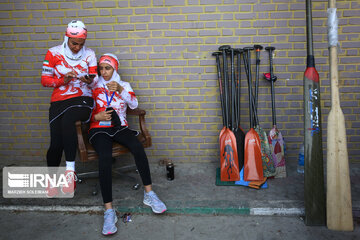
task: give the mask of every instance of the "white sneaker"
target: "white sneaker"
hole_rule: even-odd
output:
[[[147,193],[145,191],[144,194],[144,198],[143,203],[146,205],[151,207],[153,212],[156,213],[162,213],[166,211],[167,209],[165,205],[158,197],[155,192],[151,191]]]

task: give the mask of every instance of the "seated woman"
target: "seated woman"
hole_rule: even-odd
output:
[[[117,229],[115,225],[117,221],[117,217],[112,205],[112,148],[113,140],[127,147],[133,155],[145,189],[143,203],[151,207],[154,213],[162,213],[166,211],[166,206],[157,196],[152,190],[152,184],[147,156],[142,145],[135,135],[133,131],[128,128],[128,124],[126,120],[126,110],[128,106],[134,110],[138,105],[137,99],[129,83],[122,81],[117,71],[119,62],[116,56],[112,54],[104,54],[99,61],[99,68],[100,76],[96,80],[96,84],[93,88],[93,98],[95,99],[96,105],[92,115],[89,133],[89,140],[92,145],[99,156],[99,180],[104,204],[106,210],[104,214],[104,224],[102,232],[105,235],[110,235],[116,233]]]

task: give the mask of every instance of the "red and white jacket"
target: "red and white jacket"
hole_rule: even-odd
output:
[[[116,112],[120,119],[122,126],[128,126],[126,118],[126,112],[128,105],[132,109],[138,108],[138,101],[131,87],[130,83],[119,80],[118,83],[123,87],[123,91],[120,93],[116,91],[110,105]],[[109,101],[113,92],[111,92],[107,89],[105,89],[105,83],[97,78],[93,80],[97,82],[93,88],[93,97],[95,101],[96,106],[92,114],[90,126],[90,129],[95,128],[102,128],[113,127],[113,125],[109,126],[99,125],[100,121],[95,121],[94,116],[98,113],[105,110],[108,106],[107,107],[107,102],[106,93],[108,96]]]
[[[91,86],[75,78],[66,84],[64,82],[64,75],[69,72],[73,70],[77,73],[78,77],[83,76],[87,74],[97,74],[97,62],[96,57],[94,51],[84,46],[84,56],[79,64],[75,66],[72,66],[66,62],[65,58],[62,52],[62,44],[49,49],[45,57],[43,64],[42,74],[41,78],[41,82],[44,87],[53,87],[54,89],[51,98],[51,102],[60,101],[68,99],[75,97],[84,96],[92,96]]]

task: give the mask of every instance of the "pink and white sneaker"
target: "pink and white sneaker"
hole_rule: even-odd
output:
[[[71,170],[67,170],[65,171],[65,175],[68,185],[69,186],[62,186],[61,189],[62,193],[65,194],[71,194],[75,192],[76,186],[77,177],[75,172]]]

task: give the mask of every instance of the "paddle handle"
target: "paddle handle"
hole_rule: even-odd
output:
[[[270,72],[271,90],[272,109],[272,116],[273,126],[276,126],[276,118],[275,101],[275,97],[274,82],[273,67],[273,51],[274,49],[270,48],[272,49],[267,49],[269,53],[269,58]]]
[[[228,112],[229,110],[228,93],[228,73],[227,62],[227,58],[226,51],[223,51],[223,69],[224,77],[223,75],[224,83],[224,92],[225,98],[224,96],[225,102],[225,119],[226,127],[229,127],[229,116]]]
[[[238,76],[237,81],[237,94],[236,98],[237,102],[236,107],[236,119],[237,119],[236,123],[239,128],[240,126],[240,103],[241,85],[241,51],[238,50],[237,53],[237,71],[238,69],[237,76]]]
[[[249,95],[249,99],[250,117],[250,121],[251,127],[252,129],[254,125],[253,120],[253,110],[252,105],[253,101],[252,92],[252,82],[251,67],[250,63],[251,59],[251,54],[249,49],[247,52],[247,53],[248,75],[249,76],[248,81]]]
[[[330,61],[330,68],[331,88],[331,105],[334,106],[340,106],[339,88],[338,79],[338,72],[337,53],[337,47],[333,46],[329,48],[330,56],[329,55]]]
[[[249,104],[249,108],[250,124],[250,128],[253,128],[254,126],[254,121],[253,123],[254,118],[253,111],[253,105],[252,86],[251,82],[252,82],[250,59],[251,58],[251,54],[250,52],[251,48],[247,47],[245,48],[244,49],[243,57],[244,65],[248,81],[248,86]]]
[[[336,16],[336,4],[336,0],[329,0],[329,10],[333,9],[332,15],[331,13],[328,12],[328,18],[334,18],[332,19],[328,19],[328,25],[332,25],[328,27],[329,52],[330,68],[331,90],[331,102],[332,106],[340,106],[339,88],[338,79],[338,65],[337,44],[338,44],[337,35],[338,24]],[[332,29],[329,28],[331,27]]]
[[[312,56],[313,54],[313,46],[312,21],[312,7],[311,0],[306,0],[306,23],[307,45],[307,56]]]
[[[223,126],[225,126],[225,108],[224,103],[223,88],[222,84],[221,69],[220,59],[219,55],[222,53],[216,52],[212,54],[216,57],[217,71],[219,85],[220,95],[221,108],[222,112]]]
[[[228,45],[224,45],[219,47],[219,51],[222,51],[223,59],[223,71],[224,89],[224,95],[225,103],[224,101],[225,111],[225,119],[226,127],[229,127],[229,109],[228,92],[228,70],[227,55],[226,53],[229,48],[230,50],[230,46]]]
[[[254,45],[254,47],[256,51],[256,72],[255,89],[255,109],[257,112],[258,104],[258,93],[259,79],[259,75],[260,61],[261,63],[260,56],[260,52],[263,48],[263,46],[259,45]]]
[[[232,47],[230,50],[230,58],[231,62],[230,66],[231,72],[231,128],[234,132],[235,127],[236,129],[235,116],[236,109],[235,104],[236,104],[235,93],[236,89],[235,88],[235,76],[234,59],[234,50]]]

